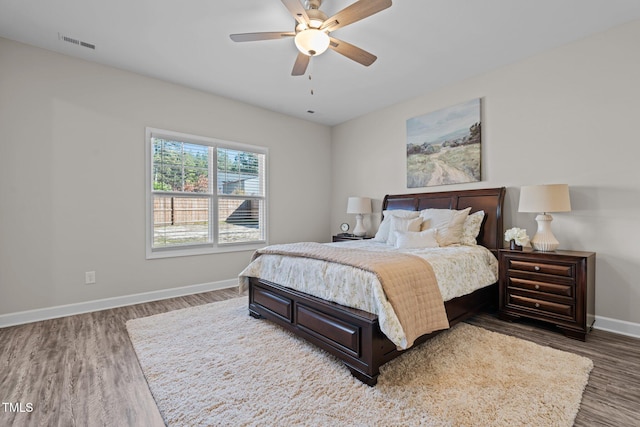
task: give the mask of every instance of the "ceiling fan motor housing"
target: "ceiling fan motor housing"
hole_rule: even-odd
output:
[[[319,9],[322,3],[322,0],[308,0],[306,1],[307,7],[307,9]]]

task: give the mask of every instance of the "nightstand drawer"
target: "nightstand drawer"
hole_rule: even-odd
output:
[[[557,284],[534,280],[530,280],[516,277],[508,277],[508,286],[511,288],[516,288],[536,291],[556,295],[568,297],[574,297],[575,285],[573,284]]]
[[[509,269],[547,274],[566,277],[574,277],[574,270],[573,265],[569,265],[546,263],[539,263],[520,260],[513,259],[509,259]]]
[[[570,319],[574,319],[574,307],[571,305],[551,302],[538,299],[525,297],[523,296],[510,294],[508,297],[508,305],[521,307],[538,311],[560,315]]]

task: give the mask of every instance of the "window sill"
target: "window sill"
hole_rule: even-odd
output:
[[[153,250],[147,247],[146,259],[157,259],[204,255],[215,254],[252,251],[268,246],[266,242],[259,242],[261,243],[256,243],[237,245],[223,245],[216,247],[202,247],[186,248]]]

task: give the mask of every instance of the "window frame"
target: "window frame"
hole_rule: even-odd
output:
[[[145,168],[146,254],[146,259],[165,258],[256,250],[268,245],[268,156],[268,148],[259,146],[235,142],[155,128],[145,127]],[[158,192],[153,189],[153,138],[159,138],[212,147],[214,155],[210,157],[210,173],[214,175],[209,179],[210,193],[187,193],[171,191],[164,191]],[[192,198],[209,198],[209,234],[212,238],[212,242],[169,246],[160,248],[153,248],[154,236],[154,197],[158,194],[172,196]],[[218,194],[217,170],[217,148],[249,152],[264,155],[264,161],[262,174],[263,186],[263,196],[258,196]],[[218,222],[219,218],[219,199],[246,199],[259,200],[262,205],[259,222],[263,225],[263,240],[247,242],[220,243]]]

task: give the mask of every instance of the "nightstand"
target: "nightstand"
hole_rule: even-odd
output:
[[[502,319],[513,320],[523,317],[551,323],[563,331],[566,336],[584,341],[594,321],[595,273],[595,252],[586,252],[559,250],[551,252],[501,250],[499,252],[499,312]]]
[[[373,238],[373,237],[364,236],[364,237],[352,235],[333,235],[332,237],[332,241],[335,242],[347,241],[358,240],[365,240]]]

